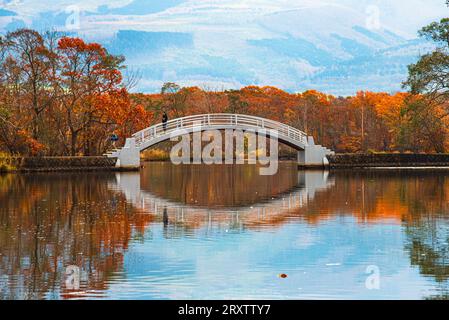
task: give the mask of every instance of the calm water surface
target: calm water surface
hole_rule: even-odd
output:
[[[449,298],[449,171],[429,172],[298,172],[293,164],[283,163],[277,175],[268,177],[259,176],[257,167],[250,166],[174,166],[168,163],[150,163],[139,173],[106,173],[7,175],[0,176],[0,299],[245,299],[249,298],[266,299],[412,299]],[[77,290],[66,285],[66,273],[67,266],[77,266],[80,271],[80,286]],[[379,288],[370,290],[372,283],[379,271]],[[282,273],[289,275],[284,279],[278,276]]]

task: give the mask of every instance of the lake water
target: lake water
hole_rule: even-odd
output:
[[[260,176],[256,166],[175,166],[169,163],[147,163],[141,173],[82,173],[11,175],[0,175],[0,299],[315,299],[428,299],[449,297],[449,171],[360,171],[346,172],[298,171],[292,163],[282,163],[276,176]]]

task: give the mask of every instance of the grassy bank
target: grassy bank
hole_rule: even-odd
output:
[[[140,157],[142,161],[146,162],[157,161],[170,161],[170,152],[166,150],[171,148],[169,147],[161,148],[149,149],[142,152]],[[280,160],[296,160],[297,156],[296,152],[291,152],[281,149],[278,155]],[[262,153],[264,151],[258,150],[256,154]],[[224,150],[223,153],[223,161],[224,159]],[[248,154],[245,154],[246,159]],[[234,160],[236,157],[234,154]]]
[[[4,173],[11,172],[16,170],[16,166],[14,165],[15,161],[15,159],[12,155],[5,153],[0,153],[0,173]]]
[[[166,151],[161,149],[149,149],[141,153],[141,161],[168,161],[170,160],[170,156],[169,152]]]

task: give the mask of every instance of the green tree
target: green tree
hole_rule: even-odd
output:
[[[421,100],[418,105],[414,103],[408,110],[408,114],[411,126],[403,130],[404,136],[409,135],[410,127],[415,127],[418,125],[424,128],[428,139],[436,152],[445,152],[445,146],[444,140],[448,132],[447,125],[449,110],[448,102],[449,100],[449,18],[443,18],[438,22],[434,22],[422,28],[419,32],[419,36],[429,41],[433,41],[437,46],[434,51],[423,55],[415,64],[411,64],[408,68],[409,72],[408,80],[404,82],[403,86],[409,88],[411,93],[417,95],[422,95]],[[449,7],[449,0],[445,2]]]
[[[398,135],[398,143],[401,150],[410,150],[416,152],[422,151],[443,153],[445,150],[445,124],[433,108],[437,108],[429,103],[425,98],[417,97],[412,97],[407,99],[405,104],[401,111],[404,120],[400,125]]]
[[[238,90],[234,90],[230,89],[232,90],[226,90],[225,93],[228,98],[228,101],[227,112],[235,114],[243,114],[247,113],[247,110],[249,106],[247,102],[246,101],[242,101],[241,96],[241,92]]]
[[[166,108],[172,112],[175,117],[181,117],[185,115],[186,111],[186,102],[188,95],[188,91],[186,88],[182,88],[177,84],[172,82],[164,83],[161,89],[161,93],[164,98],[165,109]]]
[[[419,32],[419,36],[425,39],[436,43],[437,47],[433,52],[423,55],[417,63],[409,65],[409,75],[407,80],[403,86],[410,88],[410,91],[415,94],[424,94],[429,98],[432,103],[440,103],[448,100],[449,96],[449,18],[444,18],[438,22],[434,22],[423,28]],[[449,7],[449,0],[447,2]]]

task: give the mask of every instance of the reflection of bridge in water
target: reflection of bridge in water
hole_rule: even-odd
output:
[[[128,202],[144,213],[155,215],[157,220],[161,221],[165,224],[183,224],[192,226],[209,225],[213,222],[226,222],[232,225],[238,224],[255,225],[267,223],[293,211],[307,206],[314,198],[316,192],[330,188],[334,185],[334,180],[329,177],[329,171],[300,171],[297,175],[297,185],[278,194],[274,194],[268,199],[261,199],[260,202],[242,206],[218,206],[208,207],[200,204],[196,205],[187,204],[180,201],[169,200],[141,188],[141,175],[137,173],[116,173],[116,183],[111,183],[109,187],[124,194]]]

